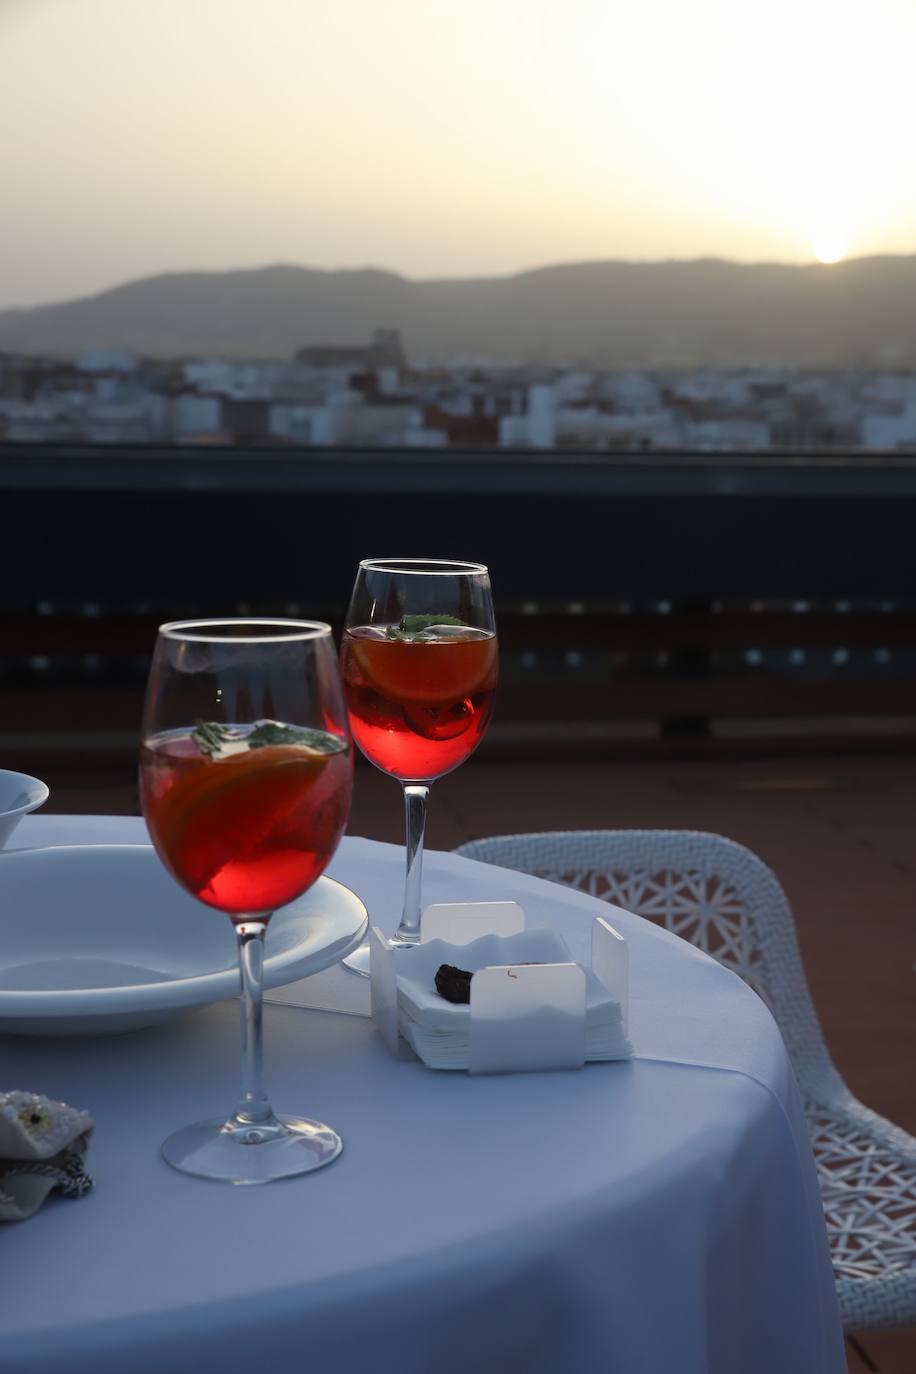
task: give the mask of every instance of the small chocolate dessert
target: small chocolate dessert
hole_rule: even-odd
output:
[[[447,964],[442,964],[435,974],[435,985],[440,996],[454,1004],[470,1004],[470,986],[472,973]]]

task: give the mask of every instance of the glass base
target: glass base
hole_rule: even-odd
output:
[[[179,1130],[166,1139],[161,1148],[164,1159],[178,1171],[199,1177],[240,1185],[264,1183],[309,1172],[332,1162],[342,1151],[343,1143],[339,1135],[328,1126],[306,1118],[290,1116],[274,1116],[266,1123],[241,1126],[221,1119],[197,1123]]]
[[[370,978],[370,945],[365,942],[341,960],[342,965],[350,971],[364,978]],[[419,939],[411,940],[400,939],[395,936],[390,938],[388,942],[392,948],[409,948],[419,943]]]

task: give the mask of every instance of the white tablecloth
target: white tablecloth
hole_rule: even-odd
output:
[[[233,1374],[292,1369],[434,1374],[841,1374],[845,1365],[822,1214],[803,1114],[781,1040],[767,1010],[737,978],[684,943],[634,916],[614,916],[630,945],[632,1063],[593,1064],[578,1072],[473,1079],[392,1060],[365,1018],[272,1005],[266,1009],[266,1062],[274,1106],[331,1122],[346,1140],[341,1160],[316,1174],[259,1188],[231,1188],[175,1174],[157,1155],[161,1139],[178,1126],[228,1110],[236,1098],[237,1005],[221,1003],[164,1027],[96,1040],[0,1037],[0,1086],[35,1089],[92,1111],[98,1124],[88,1159],[97,1189],[80,1202],[53,1198],[32,1221],[0,1228],[0,1370],[7,1374],[58,1374],[63,1367],[97,1374],[198,1374],[203,1367]],[[430,852],[425,865],[424,900],[515,898],[535,923],[560,923],[576,957],[586,958],[591,918],[608,910],[594,899],[505,871]],[[348,837],[328,871],[362,895],[376,924],[393,930],[399,913],[404,853],[394,847]],[[26,818],[12,841],[16,847],[75,842],[135,842],[146,835],[140,819],[40,817]]]

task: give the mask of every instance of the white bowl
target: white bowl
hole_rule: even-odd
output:
[[[192,899],[166,872],[150,845],[97,845],[10,851],[0,856],[0,1032],[19,1034],[94,1034],[142,1028],[213,1001],[238,996],[240,987],[235,936],[229,918]],[[361,942],[369,922],[364,905],[349,889],[323,876],[305,895],[273,914],[266,938],[263,983],[267,989],[296,981],[335,963]]]
[[[49,789],[42,781],[25,774],[7,770],[0,770],[0,850],[5,845],[23,816],[43,805],[48,799]]]

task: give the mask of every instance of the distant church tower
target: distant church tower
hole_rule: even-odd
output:
[[[400,370],[405,368],[407,361],[400,334],[397,329],[389,329],[377,328],[372,334],[372,345],[377,366],[395,367]]]
[[[373,333],[371,341],[368,345],[344,345],[322,344],[305,346],[296,352],[295,361],[317,367],[333,367],[348,366],[368,369],[381,367],[394,368],[400,371],[408,365],[399,330],[378,328]]]

